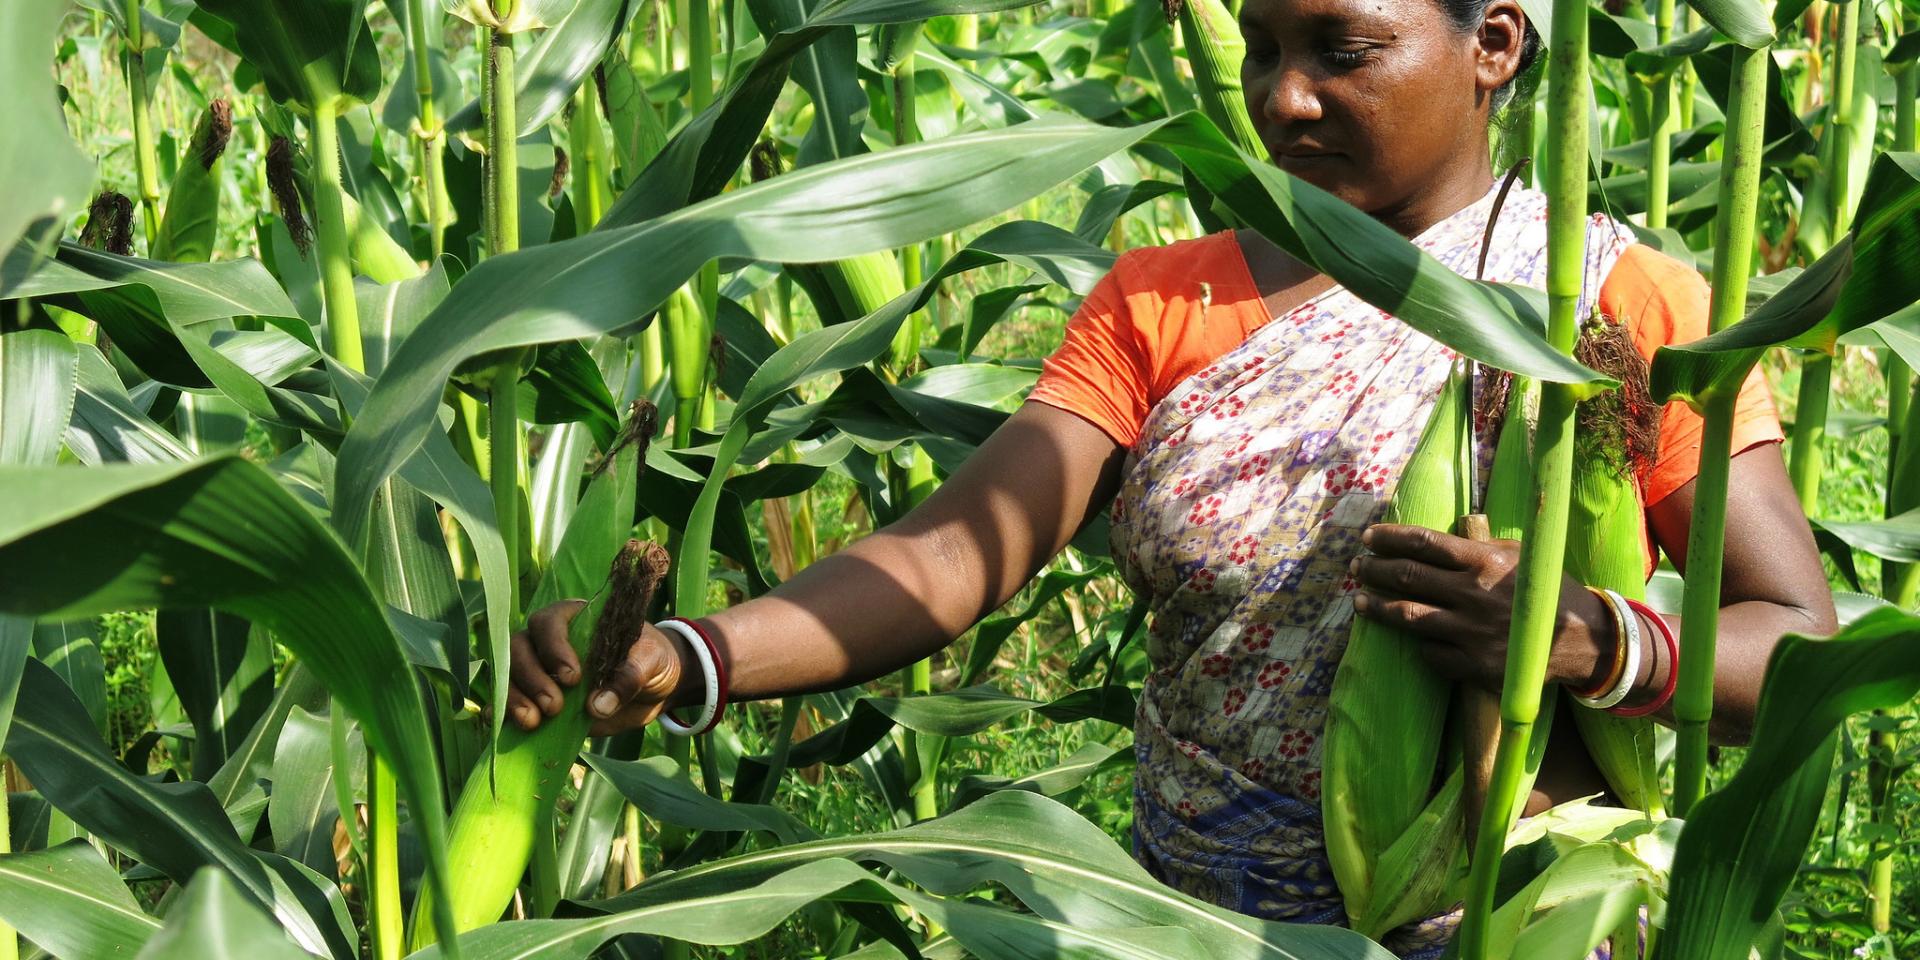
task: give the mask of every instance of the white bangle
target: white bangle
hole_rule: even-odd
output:
[[[1639,619],[1621,594],[1612,590],[1601,590],[1607,601],[1619,627],[1624,631],[1626,638],[1625,663],[1620,676],[1613,687],[1599,697],[1590,698],[1574,695],[1574,699],[1582,705],[1594,709],[1608,709],[1623,701],[1629,694],[1637,678],[1642,659],[1642,633]]]
[[[681,724],[663,709],[657,722],[668,732],[682,736],[692,736],[709,728],[716,717],[720,693],[717,668],[706,642],[691,626],[677,620],[667,620],[654,625],[659,629],[671,630],[680,636],[699,661],[703,672],[705,697],[701,712],[692,724]]]

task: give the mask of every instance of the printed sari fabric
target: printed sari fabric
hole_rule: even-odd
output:
[[[1359,535],[1381,513],[1455,360],[1453,352],[1338,287],[1255,329],[1243,342],[1172,388],[1146,415],[1112,510],[1112,548],[1123,577],[1151,606],[1146,645],[1151,665],[1136,725],[1135,854],[1159,880],[1196,897],[1268,919],[1338,924],[1343,910],[1324,848],[1320,808],[1321,737],[1333,678],[1353,617],[1347,565],[1361,550]],[[1484,278],[1539,287],[1545,282],[1545,197],[1524,189],[1509,195],[1489,246]],[[1473,275],[1492,194],[1423,232],[1415,242],[1450,269]],[[1630,241],[1624,230],[1602,215],[1589,222],[1586,290],[1594,292]],[[1444,916],[1393,931],[1385,945],[1406,957],[1435,954],[1451,932]],[[1492,430],[1479,430],[1481,462],[1490,463]]]

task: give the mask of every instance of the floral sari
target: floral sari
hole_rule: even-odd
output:
[[[1180,383],[1154,406],[1128,456],[1120,493],[1112,509],[1112,548],[1122,575],[1151,608],[1146,647],[1151,665],[1136,724],[1135,854],[1158,879],[1191,895],[1261,918],[1335,924],[1345,916],[1324,846],[1320,801],[1320,743],[1332,682],[1353,617],[1348,563],[1361,552],[1360,533],[1380,516],[1455,358],[1452,351],[1338,287],[1261,326],[1238,347]],[[1541,287],[1545,278],[1545,196],[1515,189],[1501,211],[1485,264],[1485,279]],[[1480,255],[1492,193],[1427,230],[1414,242],[1451,269],[1471,276]],[[1589,223],[1584,309],[1630,239],[1613,221],[1598,215]],[[1445,915],[1393,930],[1384,944],[1404,957],[1437,957],[1455,922]],[[1478,455],[1489,464],[1493,429],[1478,429]]]

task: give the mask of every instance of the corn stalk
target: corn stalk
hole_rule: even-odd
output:
[[[446,227],[452,222],[451,201],[445,186],[444,156],[446,143],[446,134],[439,121],[434,101],[434,88],[426,26],[428,16],[439,16],[437,4],[430,13],[427,6],[433,0],[405,0],[417,109],[415,137],[421,150],[421,168],[431,255],[436,259],[443,253]]]
[[[1708,725],[1712,712],[1733,420],[1739,390],[1736,383],[1705,398],[1703,437],[1690,527],[1677,685],[1672,706],[1678,733],[1672,813],[1682,818],[1706,792]],[[1750,269],[1759,181],[1769,45],[1754,49],[1735,46],[1720,182],[1720,206],[1715,219],[1710,328],[1716,332],[1732,325],[1743,315]]]
[[[1500,740],[1486,806],[1480,818],[1460,933],[1461,955],[1469,960],[1486,960],[1498,869],[1506,834],[1517,813],[1516,786],[1524,774],[1543,695],[1547,663],[1558,618],[1572,476],[1575,393],[1570,385],[1543,383],[1532,460],[1536,494],[1521,551],[1501,702]],[[1571,356],[1577,335],[1576,312],[1584,277],[1589,86],[1588,73],[1587,5],[1581,0],[1555,0],[1548,63],[1549,235],[1547,279],[1549,342],[1558,350]]]
[[[1675,107],[1675,73],[1680,64],[1667,64],[1652,87],[1651,122],[1646,186],[1648,194],[1645,222],[1647,227],[1655,229],[1667,227],[1668,219],[1670,166],[1672,153],[1672,139],[1678,128]],[[1676,0],[1658,0],[1655,16],[1656,38],[1661,45],[1672,40]]]
[[[1862,119],[1856,115],[1855,90],[1860,3],[1856,0],[1836,4],[1838,24],[1833,36],[1834,49],[1829,121],[1822,146],[1829,173],[1827,196],[1808,196],[1809,202],[1827,204],[1831,238],[1845,234],[1853,212],[1850,200],[1850,173],[1855,149],[1872,150],[1872,143],[1856,144],[1852,130]],[[1791,444],[1790,468],[1792,481],[1804,513],[1816,513],[1823,466],[1822,449],[1831,391],[1834,356],[1822,350],[1807,354],[1802,366]]]
[[[124,32],[123,60],[130,101],[137,185],[143,212],[142,222],[149,249],[156,239],[161,215],[156,146],[152,126],[150,96],[144,63],[145,33],[140,0],[123,0]]]

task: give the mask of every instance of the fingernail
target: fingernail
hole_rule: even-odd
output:
[[[556,672],[555,676],[562,682],[570,684],[574,682],[577,678],[577,672],[575,668],[563,665]]]
[[[557,709],[558,704],[555,698],[550,694],[542,693],[539,697],[541,707],[546,710],[552,710]]]
[[[1363,612],[1370,606],[1371,601],[1368,595],[1363,592],[1356,592],[1353,597],[1353,603],[1354,609],[1358,612]]]
[[[1362,544],[1370,547],[1373,534],[1373,528],[1369,527],[1363,531],[1360,539]]]
[[[593,712],[598,716],[603,717],[611,716],[617,706],[617,698],[612,692],[604,691],[594,697],[592,703]]]
[[[1359,573],[1359,565],[1360,561],[1358,557],[1356,557],[1349,563],[1349,572],[1350,576],[1357,577]]]
[[[539,716],[538,711],[528,707],[524,707],[515,711],[518,722],[525,726],[529,726],[537,723]]]

